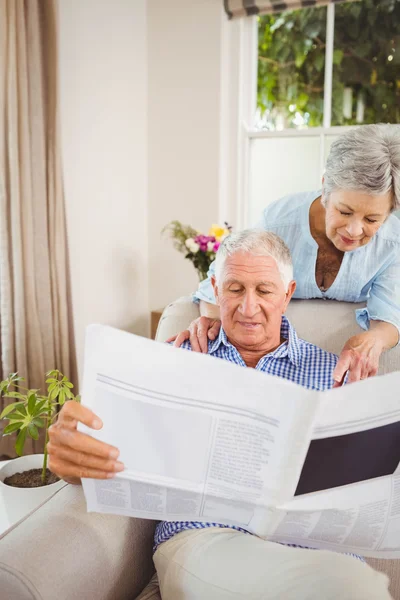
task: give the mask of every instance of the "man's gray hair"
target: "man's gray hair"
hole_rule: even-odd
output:
[[[355,128],[342,135],[332,144],[326,165],[323,188],[324,195],[323,200],[324,206],[333,191],[340,189],[345,190],[362,191],[372,196],[383,195],[390,192],[392,199],[392,211],[400,208],[400,125],[378,124],[376,125],[367,125]]]
[[[280,275],[287,291],[289,283],[293,278],[293,269],[291,255],[289,249],[281,238],[275,234],[261,229],[248,229],[233,233],[224,239],[219,248],[216,256],[215,273],[217,284],[220,284],[226,258],[238,252],[247,252],[255,256],[266,256],[271,257],[276,261]]]

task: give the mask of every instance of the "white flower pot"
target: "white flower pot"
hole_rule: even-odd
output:
[[[9,486],[3,483],[4,479],[16,473],[38,468],[42,468],[43,462],[43,454],[37,454],[20,457],[10,461],[3,465],[0,462],[0,492],[2,508],[5,513],[3,517],[9,526],[22,518],[44,501],[66,483],[62,480],[49,485],[35,488],[20,488]]]

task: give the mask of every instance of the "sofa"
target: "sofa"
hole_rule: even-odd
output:
[[[155,525],[153,521],[87,512],[81,486],[66,485],[19,522],[0,536],[0,600],[69,600],[76,597],[85,600],[160,600],[159,591],[152,561],[152,541]],[[300,336],[319,345],[327,350],[339,353],[346,339],[359,330],[354,317],[354,310],[358,305],[325,300],[293,300],[286,313]],[[198,315],[198,307],[185,297],[174,302],[165,309],[159,323],[156,339],[163,342],[170,336],[187,327],[188,323]],[[387,573],[391,580],[391,592],[394,600],[400,600],[400,560],[368,560],[376,569]],[[384,354],[381,360],[380,374],[400,369],[400,346]]]

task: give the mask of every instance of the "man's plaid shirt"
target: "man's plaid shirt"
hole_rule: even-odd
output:
[[[261,358],[256,366],[256,370],[282,377],[312,390],[328,390],[334,385],[332,375],[338,359],[335,354],[327,352],[316,346],[298,337],[287,318],[283,315],[281,329],[281,338],[286,340],[277,349]],[[154,543],[155,550],[161,543],[166,541],[179,532],[190,529],[200,529],[212,527],[232,528],[247,533],[244,529],[238,527],[208,522],[176,522],[164,521],[157,525]],[[228,340],[225,331],[221,328],[217,339],[208,343],[208,354],[229,361],[241,366],[246,367],[245,363],[238,351]],[[186,341],[181,347],[191,350],[190,342]]]

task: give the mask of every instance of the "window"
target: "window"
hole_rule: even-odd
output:
[[[332,125],[366,124],[383,122],[400,123],[400,2],[396,0],[386,0],[379,2],[372,0],[365,0],[361,2],[338,4],[335,9],[334,48],[332,103]]]
[[[257,84],[257,97],[240,117],[242,125],[240,141],[241,147],[237,169],[239,173],[235,224],[238,228],[256,223],[266,205],[287,194],[320,188],[325,161],[332,142],[342,133],[355,125],[383,122],[400,123],[400,0],[360,0],[286,12],[254,18],[252,32],[244,27],[246,53],[242,54],[243,73],[247,79],[242,82],[245,89],[255,90]],[[250,71],[248,56],[257,63],[257,70]],[[245,94],[242,106],[248,107]]]
[[[287,128],[298,128],[310,126],[322,126],[323,120],[325,55],[326,55],[326,35],[327,7],[321,7],[286,12],[278,15],[265,15],[258,20],[258,66],[256,127],[271,130],[281,130]]]
[[[311,8],[260,17],[258,21],[258,53],[257,110],[256,125],[258,129],[277,130],[318,126],[336,126],[383,122],[399,123],[400,116],[400,2],[396,0],[364,1],[339,3],[329,11],[326,7]],[[324,109],[331,112],[331,119],[324,119]],[[332,73],[332,86],[328,81]]]

